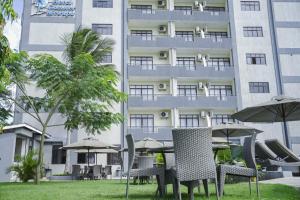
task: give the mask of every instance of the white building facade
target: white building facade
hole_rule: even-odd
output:
[[[122,76],[119,87],[129,95],[127,103],[115,106],[115,110],[124,114],[127,121],[96,137],[103,141],[126,147],[125,135],[131,133],[138,140],[149,137],[162,141],[171,141],[171,128],[211,126],[220,123],[234,122],[230,115],[243,108],[266,101],[277,95],[300,97],[300,16],[300,0],[210,0],[204,1],[182,0],[69,0],[48,2],[44,8],[37,10],[35,0],[25,1],[22,25],[22,35],[20,49],[28,51],[30,55],[41,53],[50,53],[61,60],[64,47],[61,42],[61,35],[75,31],[79,26],[92,28],[104,37],[113,38],[117,44],[106,62],[114,63]],[[273,124],[258,124],[252,125],[264,131],[257,139],[277,138],[284,143],[283,125],[279,123]],[[300,155],[299,122],[288,123],[288,131],[293,150]],[[64,164],[53,164],[53,145],[48,145],[45,159],[49,166],[56,173],[63,172]],[[62,127],[51,128],[49,133],[55,141],[65,145],[67,132]],[[34,127],[39,128],[27,115],[15,113],[15,123],[27,123]],[[71,134],[71,142],[87,137],[84,130],[78,130]],[[75,165],[78,161],[78,154],[71,153],[71,163]],[[107,157],[101,156],[99,162],[110,164]],[[28,88],[35,95],[39,94],[35,88]],[[62,121],[59,115],[52,123]],[[240,143],[240,138],[233,138],[234,142]],[[71,2],[65,5],[59,2]]]

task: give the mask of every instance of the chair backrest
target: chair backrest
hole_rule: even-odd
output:
[[[127,134],[129,135],[126,135],[126,139],[128,148],[128,171],[129,173],[132,168],[134,163],[135,153],[135,146],[133,136],[131,134]]]
[[[248,168],[256,169],[255,152],[255,146],[256,134],[253,134],[253,135],[244,139],[243,152],[244,159]]]
[[[93,175],[96,176],[100,176],[102,171],[102,165],[94,165],[93,168]]]
[[[144,169],[153,168],[155,157],[153,156],[140,156],[136,157],[138,158],[138,168],[140,169]]]
[[[255,144],[255,154],[258,158],[260,160],[266,160],[270,159],[272,160],[276,160],[276,156],[270,149],[260,142],[258,141],[256,141]]]
[[[300,158],[296,155],[290,150],[282,144],[276,139],[269,139],[271,140],[266,140],[265,143],[279,158],[284,159],[284,161],[289,162],[300,162]]]
[[[174,146],[175,159],[177,178],[181,181],[188,181],[206,179],[212,178],[216,178],[216,168],[213,155],[212,142],[212,132],[211,128],[190,128],[186,129],[173,129],[172,131]]]
[[[174,167],[175,167],[175,157],[174,153],[164,153],[165,161],[166,167],[165,165],[166,170],[168,170]]]
[[[111,175],[112,173],[112,166],[105,166],[104,171],[105,174],[107,175]]]
[[[72,165],[72,174],[73,176],[80,175],[81,169],[80,165]]]

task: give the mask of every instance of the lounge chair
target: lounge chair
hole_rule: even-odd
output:
[[[271,161],[277,161],[277,156],[267,147],[262,143],[258,141],[256,141],[255,144],[255,151],[256,159],[257,163],[258,163],[267,169],[267,171],[277,171],[279,166],[275,165],[271,165],[270,162]]]

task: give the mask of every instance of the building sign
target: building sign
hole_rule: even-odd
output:
[[[35,0],[33,7],[33,14],[31,15],[35,15],[54,16],[71,17],[75,16],[75,9],[74,5],[73,0],[54,0],[51,2],[50,2],[47,0]]]

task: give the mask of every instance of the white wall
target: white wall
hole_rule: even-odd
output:
[[[281,54],[280,57],[280,62],[282,74],[284,76],[300,76],[300,54]]]
[[[300,28],[277,28],[277,32],[278,46],[280,48],[300,48]]]
[[[300,11],[299,13],[300,7],[300,2],[275,2],[273,3],[274,5],[275,17],[276,21],[300,21]]]
[[[9,182],[11,177],[9,173],[8,175],[6,172],[8,167],[12,165],[14,161],[15,146],[16,136],[16,135],[12,133],[7,133],[9,134],[0,134],[0,182]]]

